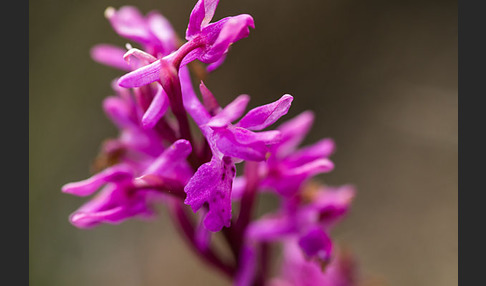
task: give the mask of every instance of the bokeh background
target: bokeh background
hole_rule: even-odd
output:
[[[354,183],[359,189],[351,214],[332,232],[337,241],[346,245],[356,255],[362,276],[387,285],[457,285],[457,279],[457,5],[457,1],[299,0],[259,0],[235,1],[221,0],[214,19],[249,12],[257,24],[250,36],[234,45],[224,65],[207,79],[207,84],[222,103],[227,103],[238,94],[245,93],[252,95],[251,107],[272,101],[287,92],[295,96],[288,118],[310,108],[315,112],[318,120],[306,142],[311,143],[323,137],[333,137],[339,147],[334,157],[336,170],[319,178],[329,184]],[[109,1],[101,0],[37,0],[29,2],[30,22],[29,80],[30,96],[30,213],[30,285],[226,285],[230,284],[197,260],[178,237],[163,208],[157,220],[150,222],[131,220],[117,226],[105,225],[89,231],[79,230],[69,224],[67,218],[85,199],[61,194],[60,187],[65,183],[90,176],[89,168],[102,140],[116,135],[116,131],[102,112],[101,100],[111,94],[110,81],[123,73],[95,63],[89,58],[89,49],[98,42],[124,45],[125,41],[115,34],[102,14],[107,6],[137,5],[144,13],[156,8],[168,18],[182,36],[195,0]]]

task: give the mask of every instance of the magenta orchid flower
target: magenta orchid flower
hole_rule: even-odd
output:
[[[190,69],[198,76],[202,77],[193,61],[197,60],[206,64],[206,71],[211,72],[223,63],[232,44],[249,35],[249,28],[255,28],[252,16],[242,14],[212,22],[219,0],[198,0],[191,13],[185,36],[186,42],[182,43],[169,22],[160,13],[152,11],[144,15],[135,7],[108,8],[104,13],[114,30],[122,37],[139,46],[133,48],[129,42],[125,49],[107,44],[96,45],[91,51],[92,58],[97,62],[128,72],[112,83],[116,95],[107,97],[103,102],[103,110],[119,131],[119,136],[104,142],[100,155],[94,163],[98,172],[87,179],[62,186],[62,192],[82,197],[95,195],[70,216],[69,221],[78,228],[90,228],[105,224],[118,224],[131,218],[151,218],[156,214],[154,206],[160,204],[166,207],[175,225],[198,256],[230,279],[238,286],[267,285],[279,286],[298,285],[350,286],[354,284],[348,262],[341,256],[330,235],[332,228],[348,211],[355,192],[350,185],[334,188],[321,186],[310,182],[315,175],[332,171],[335,165],[329,158],[336,148],[333,140],[327,139],[299,148],[314,120],[313,112],[307,111],[273,129],[272,125],[288,112],[294,98],[287,93],[273,102],[245,111],[250,100],[250,96],[242,94],[225,106],[220,106],[217,99],[200,79],[200,97],[196,94]],[[255,206],[260,194],[268,190],[281,204],[277,211],[255,217]],[[282,244],[284,253],[281,274],[271,279],[269,272],[273,248],[276,243]],[[221,233],[231,252],[231,258],[222,257],[215,248],[211,238],[217,233]],[[191,126],[191,118],[196,126]]]
[[[213,154],[211,161],[201,166],[196,172],[194,176],[185,188],[187,195],[185,202],[196,212],[205,204],[210,208],[205,220],[206,227],[213,232],[219,231],[224,226],[229,228],[231,221],[231,193],[233,180],[236,174],[234,159],[238,159],[254,161],[263,161],[270,145],[278,142],[280,134],[276,131],[254,132],[250,130],[260,130],[268,127],[288,112],[293,96],[285,95],[275,102],[252,109],[233,126],[233,121],[241,117],[249,101],[249,97],[245,95],[239,96],[222,110],[207,87],[202,83],[200,87],[206,104],[215,115],[211,117],[209,112],[194,115],[203,134],[206,138]]]
[[[183,65],[196,59],[202,62],[210,64],[209,71],[213,70],[223,63],[225,57],[230,45],[248,36],[249,32],[248,26],[254,28],[254,23],[253,19],[250,15],[244,14],[232,17],[227,17],[214,23],[210,23],[214,15],[219,0],[199,0],[195,6],[191,14],[188,26],[186,32],[186,39],[196,48],[189,52],[183,61]]]
[[[255,28],[252,16],[244,14],[232,17],[227,17],[214,23],[209,23],[214,15],[215,10],[219,1],[203,0],[199,0],[191,13],[185,39],[189,40],[173,53],[146,66],[127,74],[119,79],[119,85],[126,88],[142,86],[161,79],[160,74],[164,67],[169,66],[173,67],[176,71],[181,67],[197,59],[204,63],[213,64],[208,70],[213,70],[222,63],[226,55],[231,44],[249,35],[249,27]]]

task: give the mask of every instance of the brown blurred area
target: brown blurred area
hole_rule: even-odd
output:
[[[306,142],[311,143],[323,137],[335,138],[338,148],[333,158],[336,170],[318,178],[331,185],[351,183],[357,186],[358,192],[351,214],[333,231],[333,236],[355,254],[363,277],[383,281],[387,285],[457,285],[457,146],[457,1],[360,1],[356,0],[244,1],[221,0],[215,19],[242,13],[252,14],[257,27],[250,35],[233,46],[224,65],[210,76],[206,83],[223,105],[242,92],[252,95],[251,107],[272,101],[288,92],[295,97],[287,119],[309,108],[316,113],[316,122]],[[155,221],[130,220],[117,226],[105,225],[89,231],[76,229],[68,223],[67,216],[86,200],[60,193],[60,187],[67,182],[84,179],[103,139],[116,136],[116,130],[101,111],[101,100],[111,94],[109,81],[123,73],[95,63],[89,58],[89,48],[98,43],[122,44],[126,42],[114,33],[103,15],[106,6],[137,5],[144,12],[156,9],[163,13],[182,37],[194,1],[63,1],[39,0],[29,2],[30,18],[29,86],[30,90],[30,226],[30,285],[230,285],[197,260],[177,235],[163,208]]]

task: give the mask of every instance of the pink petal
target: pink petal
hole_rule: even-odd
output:
[[[95,175],[85,180],[77,182],[67,184],[62,187],[62,192],[67,193],[73,194],[79,196],[86,196],[90,195],[103,185],[107,183],[126,179],[132,177],[132,170],[124,165],[115,165],[117,166],[110,167]]]
[[[150,30],[161,43],[162,45],[164,55],[168,55],[173,51],[177,49],[177,36],[172,26],[168,20],[158,12],[152,11],[147,15],[147,19],[148,25]]]
[[[265,160],[268,149],[264,143],[260,141],[253,142],[249,144],[243,144],[237,141],[234,133],[224,127],[214,132],[214,137],[213,139],[216,145],[220,152],[227,156],[241,159],[245,160],[256,161],[263,161]]]
[[[278,127],[278,130],[281,131],[282,139],[278,146],[275,146],[275,151],[279,157],[284,157],[293,152],[306,136],[312,126],[314,120],[314,116],[313,112],[309,111],[305,111],[290,120],[285,122]]]
[[[249,95],[240,95],[234,100],[224,108],[215,116],[211,119],[208,125],[212,127],[221,127],[225,126],[235,120],[239,118],[243,113],[250,99]]]
[[[235,176],[236,170],[234,164],[229,157],[223,157],[223,160],[213,156],[211,161],[200,166],[186,186],[184,190],[187,194],[185,204],[190,205],[194,212],[198,211],[204,204],[208,203],[209,210],[204,220],[205,227],[212,232],[220,231],[224,226],[229,227],[231,223],[231,190],[232,182]]]
[[[144,114],[141,121],[143,127],[147,129],[153,128],[166,112],[169,106],[169,100],[167,95],[160,84],[157,84],[156,93],[149,107]]]
[[[123,59],[130,65],[130,61],[131,57],[133,57],[137,59],[146,65],[152,63],[157,60],[156,58],[149,54],[145,52],[135,48],[133,48],[129,50],[123,55]]]
[[[122,98],[113,96],[111,96],[104,99],[103,104],[103,108],[105,112],[114,123],[120,128],[124,128],[130,126],[134,126],[134,122],[132,116],[132,107],[127,104]]]
[[[314,144],[300,149],[295,152],[284,159],[285,164],[293,166],[299,166],[320,158],[326,158],[330,156],[334,152],[335,148],[335,142],[331,139],[327,138],[321,140]]]
[[[276,122],[278,119],[287,113],[290,107],[293,97],[288,94],[284,95],[278,100],[272,103],[257,107],[251,110],[238,122],[237,126],[238,126],[252,130],[260,130],[265,128]]]
[[[307,208],[302,211],[310,211],[318,213],[319,223],[327,228],[331,226],[347,213],[354,198],[356,193],[354,186],[350,185],[345,185],[338,187],[325,187],[319,190],[315,195],[313,202],[307,206]]]
[[[160,59],[151,64],[143,67],[124,75],[118,80],[118,84],[122,87],[128,88],[139,87],[146,85],[159,80],[161,67]]]
[[[90,228],[95,226],[101,223],[105,223],[118,224],[129,218],[134,216],[139,215],[149,216],[153,214],[147,207],[143,202],[139,202],[134,205],[129,207],[121,205],[106,210],[94,212],[84,212],[78,211],[74,213],[70,216],[70,220],[72,224],[79,228]]]
[[[328,159],[320,159],[313,161],[303,165],[296,168],[290,169],[285,172],[285,175],[290,176],[304,175],[307,177],[309,177],[319,173],[332,171],[334,168],[334,163]]]
[[[202,80],[200,84],[200,89],[203,100],[204,105],[207,111],[213,116],[218,113],[221,109],[216,99],[212,93],[206,86]]]
[[[245,145],[254,143],[261,142],[268,145],[278,143],[281,137],[280,131],[275,130],[259,132],[253,132],[244,128],[238,127],[234,127],[230,129],[234,135],[236,140],[240,143]]]
[[[203,27],[207,25],[211,21],[217,7],[219,0],[199,0],[194,7],[191,13],[186,33],[186,39],[189,40],[191,39],[199,33]]]
[[[121,48],[114,46],[106,44],[100,44],[93,47],[90,52],[91,56],[96,62],[109,66],[126,71],[131,71],[131,67],[123,59],[123,55],[125,54],[125,50]]]
[[[151,35],[148,28],[147,23],[144,17],[136,7],[130,6],[123,6],[117,12],[114,8],[110,7],[106,9],[105,14],[106,17],[110,22],[114,30],[121,36],[134,41],[141,43],[145,43],[150,42],[152,36]]]
[[[206,69],[209,73],[214,71],[215,70],[224,63],[225,59],[226,59],[227,53],[225,53],[216,61],[208,65]]]
[[[208,63],[214,63],[225,57],[225,55],[232,44],[249,35],[249,27],[254,28],[254,20],[250,15],[244,14],[226,18],[220,21],[225,21],[221,27],[215,23],[215,25],[202,31],[202,36],[208,38],[208,45],[210,45],[210,49],[205,52],[205,54],[198,58],[203,62]],[[213,43],[211,39],[215,36],[211,35],[218,33],[218,36]]]
[[[188,155],[192,152],[192,147],[188,140],[180,139],[175,142],[162,153],[144,172],[144,174],[163,174],[169,170],[167,169],[172,169],[177,163],[181,161],[185,161]]]
[[[224,58],[230,46],[237,41],[249,35],[249,27],[254,27],[253,18],[249,15],[244,14],[233,17],[228,17],[214,23],[207,25],[199,34],[195,34],[189,43],[195,47],[185,55],[182,61],[182,66],[196,59],[208,64],[217,63],[212,68],[216,67],[222,63],[222,58]]]

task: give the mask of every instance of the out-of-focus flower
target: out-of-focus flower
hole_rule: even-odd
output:
[[[328,157],[334,152],[335,146],[333,139],[323,139],[309,146],[297,149],[309,131],[314,119],[313,113],[309,111],[305,111],[296,117],[280,125],[276,130],[280,132],[280,140],[271,146],[270,145],[268,160],[259,164],[259,175],[261,179],[258,184],[262,190],[270,189],[285,197],[290,198],[298,193],[305,182],[312,177],[320,173],[331,172],[334,168],[334,164]],[[237,177],[233,196],[235,200],[241,197],[246,183],[244,177]]]
[[[283,260],[280,272],[279,277],[272,279],[269,284],[271,286],[312,286],[316,285],[325,286],[353,286],[357,285],[356,280],[356,268],[352,259],[347,253],[340,251],[333,257],[327,265],[322,265],[320,261],[310,259],[306,258],[300,249],[295,239],[290,239],[283,242]]]
[[[278,241],[292,237],[296,238],[301,249],[308,256],[317,258],[323,261],[327,261],[330,258],[332,249],[332,243],[328,235],[330,228],[348,211],[355,192],[353,187],[346,185],[338,188],[326,187],[322,187],[317,190],[311,190],[306,193],[302,193],[301,196],[290,201],[285,201],[282,208],[276,213],[267,215],[251,223],[246,234],[247,239],[259,241]]]
[[[297,150],[297,148],[307,134],[313,122],[314,117],[312,112],[308,111],[302,113],[298,116],[282,124],[278,129],[282,135],[282,140],[271,147],[271,154],[267,164],[262,164],[263,174],[264,178],[261,183],[261,188],[269,188],[284,196],[291,196],[300,190],[303,183],[311,177],[320,173],[331,172],[334,168],[334,164],[327,158],[334,152],[335,146],[333,139],[323,139],[309,146]]]
[[[182,189],[192,175],[192,171],[185,160],[191,151],[191,145],[185,140],[178,140],[153,160],[149,166],[140,173],[134,168],[130,168],[127,164],[121,163],[106,169],[90,178],[83,181],[68,184],[62,187],[63,192],[81,196],[88,196],[106,184],[99,194],[72,214],[70,219],[73,224],[81,228],[87,228],[95,226],[101,223],[109,223],[116,224],[136,215],[149,216],[153,213],[150,208],[151,200],[155,200],[163,194],[172,194],[178,196],[183,196]]]

